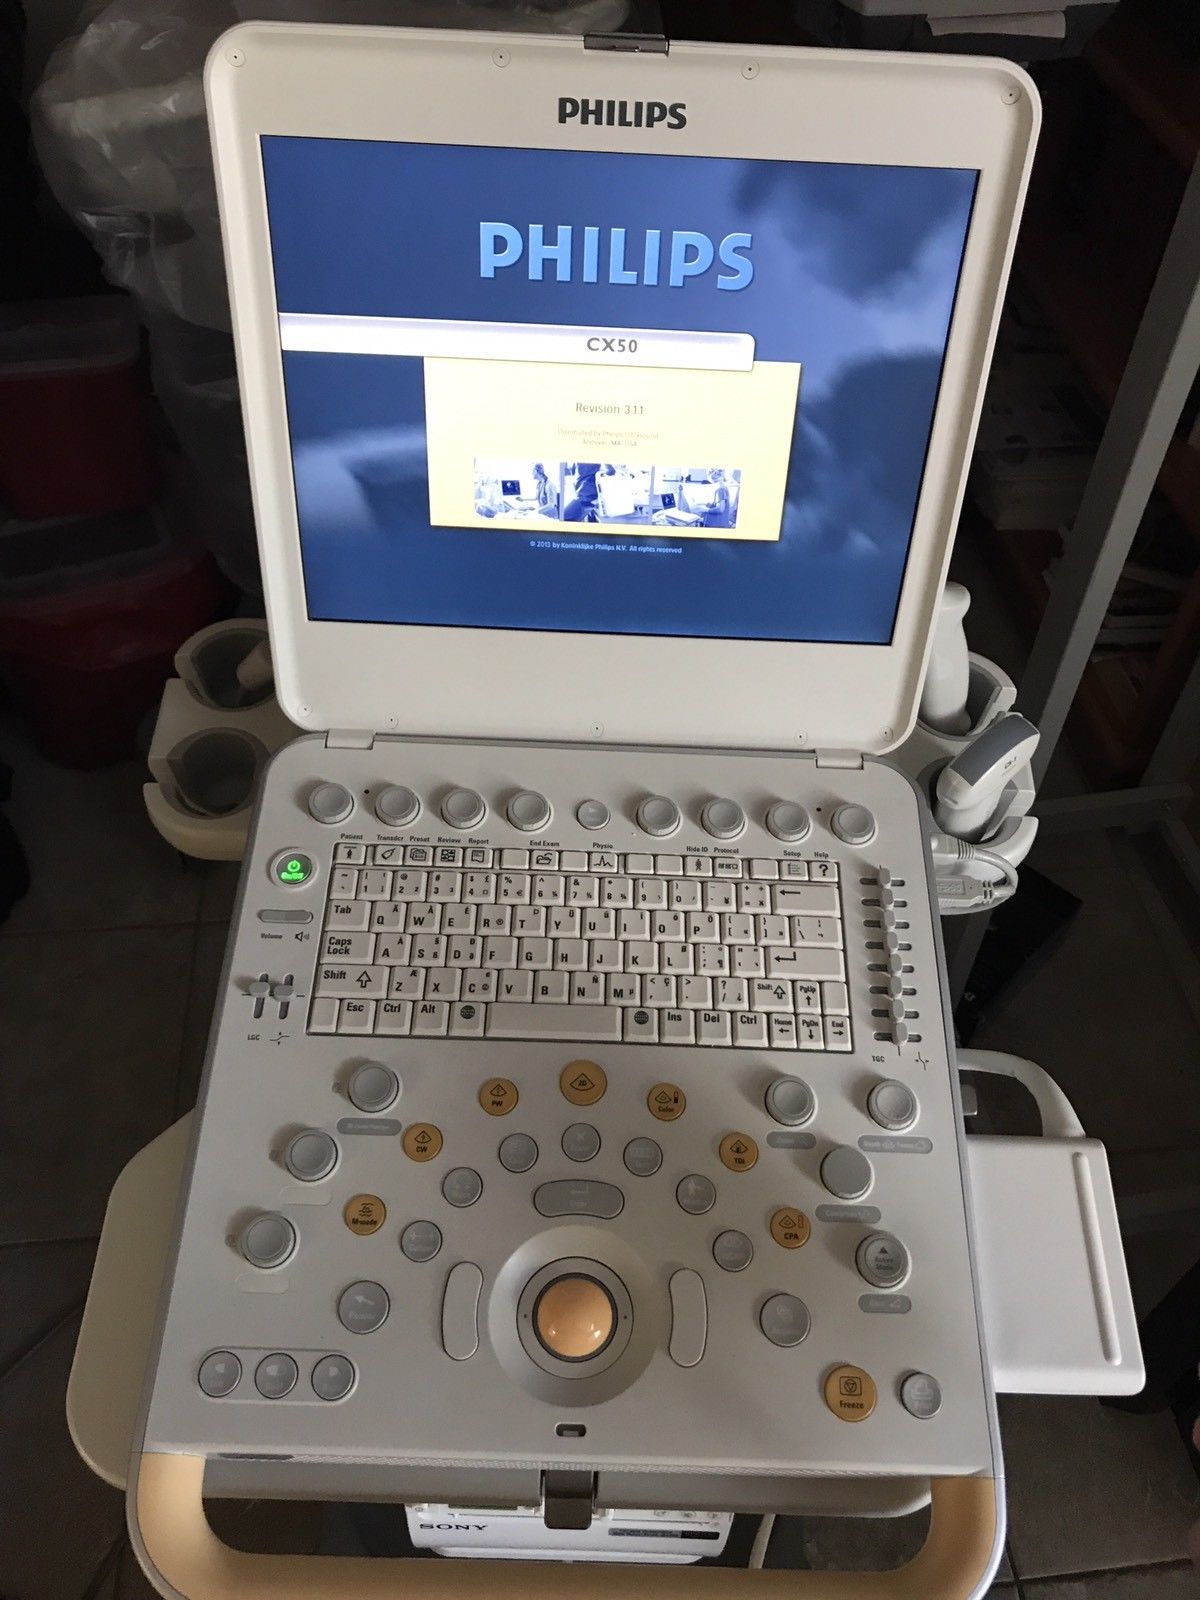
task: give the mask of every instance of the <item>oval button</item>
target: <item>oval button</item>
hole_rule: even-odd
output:
[[[674,1273],[669,1282],[669,1292],[672,1320],[669,1348],[671,1359],[679,1366],[689,1368],[698,1364],[703,1357],[707,1335],[707,1307],[704,1283],[699,1273],[691,1269],[681,1269]]]
[[[557,1180],[541,1184],[534,1193],[534,1206],[542,1216],[583,1215],[607,1219],[615,1218],[623,1210],[624,1198],[622,1191],[613,1184],[596,1180],[581,1179],[577,1180]]]
[[[472,1263],[460,1262],[451,1268],[447,1278],[442,1303],[441,1326],[443,1348],[450,1358],[457,1361],[468,1360],[478,1350],[478,1305],[483,1283],[481,1268]]]

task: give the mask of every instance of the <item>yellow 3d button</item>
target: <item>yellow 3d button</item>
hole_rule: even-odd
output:
[[[867,1372],[854,1365],[840,1365],[828,1373],[824,1385],[824,1399],[834,1415],[847,1422],[859,1422],[870,1416],[876,1406],[877,1392],[875,1382]]]
[[[686,1108],[686,1098],[682,1090],[672,1083],[660,1082],[653,1086],[647,1095],[647,1105],[652,1115],[659,1120],[669,1122],[678,1119]]]
[[[510,1080],[499,1078],[485,1080],[479,1091],[478,1099],[481,1106],[490,1116],[505,1116],[517,1106],[519,1096],[516,1085]]]
[[[364,1237],[372,1235],[380,1229],[386,1219],[386,1208],[380,1197],[370,1194],[359,1194],[352,1197],[346,1204],[343,1210],[344,1223],[354,1234]]]
[[[559,1081],[561,1092],[570,1103],[580,1106],[589,1106],[599,1101],[605,1094],[607,1087],[607,1078],[603,1069],[595,1063],[587,1060],[577,1060],[569,1063],[562,1070]]]
[[[754,1139],[746,1134],[734,1131],[724,1136],[720,1142],[718,1152],[722,1163],[730,1170],[736,1172],[748,1171],[756,1164],[758,1157],[758,1147]]]
[[[807,1217],[799,1208],[784,1207],[775,1211],[770,1220],[770,1232],[776,1243],[787,1249],[798,1249],[807,1243],[811,1232],[811,1227]]]
[[[441,1132],[435,1125],[423,1123],[414,1123],[407,1128],[402,1137],[402,1146],[405,1152],[411,1159],[421,1162],[430,1160],[436,1157],[442,1148],[443,1140]]]

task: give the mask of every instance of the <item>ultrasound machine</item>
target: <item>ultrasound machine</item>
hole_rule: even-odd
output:
[[[277,1597],[559,1593],[564,1579],[549,1565],[247,1556],[218,1542],[201,1511],[206,1474],[247,1495],[405,1504],[418,1543],[469,1547],[473,1507],[526,1526],[528,1553],[562,1552],[574,1534],[603,1529],[615,1557],[572,1570],[580,1594],[681,1596],[706,1583],[823,1595],[960,1600],[986,1591],[1003,1545],[1002,1467],[925,800],[887,756],[912,727],[1040,115],[1031,82],[1010,64],[684,44],[254,24],[227,33],[209,59],[207,91],[277,687],[284,712],[303,731],[267,768],[242,872],[129,1475],[130,1533],[147,1574],[168,1597]],[[740,474],[737,524],[718,529],[474,517],[474,461],[582,457],[653,471],[682,461]],[[732,1513],[786,1511],[855,1483],[876,1511],[921,1484],[933,1500],[929,1543],[910,1567],[878,1575],[719,1571],[680,1565],[721,1546]],[[355,462],[387,459],[387,492],[365,495]]]

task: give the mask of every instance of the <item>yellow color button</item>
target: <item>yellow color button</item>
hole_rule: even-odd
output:
[[[811,1232],[810,1222],[806,1215],[797,1208],[784,1207],[775,1211],[770,1220],[770,1232],[776,1243],[787,1249],[799,1249],[807,1243]]]
[[[686,1108],[686,1098],[683,1092],[678,1086],[671,1083],[662,1082],[654,1085],[648,1093],[647,1104],[652,1115],[659,1120],[666,1122],[677,1120],[683,1113]]]
[[[607,1078],[603,1069],[595,1063],[587,1060],[575,1060],[566,1065],[560,1075],[560,1089],[565,1098],[571,1103],[578,1106],[589,1106],[598,1102],[605,1094],[607,1087]]]
[[[346,1204],[343,1210],[343,1220],[352,1233],[362,1237],[369,1236],[377,1232],[386,1220],[386,1208],[380,1197],[370,1194],[359,1194],[351,1198]]]
[[[834,1415],[847,1422],[859,1422],[870,1416],[876,1406],[877,1392],[875,1382],[866,1371],[854,1365],[841,1365],[830,1371],[824,1382],[824,1399]]]
[[[402,1137],[402,1146],[405,1152],[411,1159],[421,1162],[430,1160],[436,1157],[442,1148],[443,1138],[440,1129],[434,1125],[423,1123],[414,1123],[407,1128]]]
[[[737,1131],[728,1133],[720,1142],[718,1152],[722,1163],[733,1172],[747,1171],[754,1167],[758,1158],[758,1147],[755,1140],[746,1134]]]
[[[510,1080],[499,1078],[487,1080],[480,1088],[478,1097],[480,1106],[491,1116],[503,1116],[508,1114],[517,1106],[519,1095],[516,1085]]]

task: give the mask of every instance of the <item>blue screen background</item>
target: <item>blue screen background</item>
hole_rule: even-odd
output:
[[[754,335],[757,360],[800,361],[803,370],[779,541],[638,537],[624,553],[602,535],[548,533],[563,548],[535,549],[528,531],[429,527],[422,362],[418,359],[285,351],[283,361],[309,617],[313,619],[886,644],[892,633],[977,177],[973,171],[397,144],[268,136],[261,140],[279,311],[736,331]],[[632,264],[644,229],[753,234],[754,282],[736,293],[716,289],[716,270],[677,287],[527,280],[524,265],[481,279],[477,227],[483,222],[627,228]],[[388,467],[374,482],[362,462],[382,459]]]

